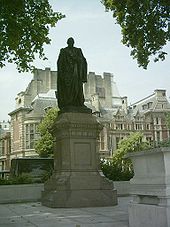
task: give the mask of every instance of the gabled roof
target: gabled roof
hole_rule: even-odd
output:
[[[161,89],[157,89],[152,95],[148,96],[145,98],[133,104],[129,107],[131,114],[132,112],[134,116],[138,113],[136,112],[145,113],[149,111],[154,111],[158,110],[165,111],[170,111],[170,104],[167,99],[166,95],[166,91]]]
[[[35,101],[35,100],[39,99],[43,99],[46,100],[44,99],[48,100],[49,99],[50,100],[55,99],[56,101],[56,95],[55,94],[56,90],[52,89],[51,89],[46,93],[39,93],[32,101],[31,106]]]
[[[13,111],[7,114],[10,116],[11,116],[16,113],[22,111],[31,111],[32,109],[32,107],[30,106],[28,107],[21,107],[17,109],[16,109]]]
[[[48,97],[44,97],[40,96],[42,97],[36,97],[32,103],[31,102],[32,110],[27,114],[26,118],[33,117],[41,117],[39,118],[43,117],[44,113],[45,113],[45,109],[49,107],[57,107],[57,99],[51,98],[47,96]]]

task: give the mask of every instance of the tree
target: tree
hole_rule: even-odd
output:
[[[53,11],[48,1],[49,0],[0,0],[0,56],[0,67],[5,66],[6,62],[15,63],[19,72],[33,70],[32,62],[34,61],[36,54],[39,54],[39,58],[46,59],[45,57],[43,45],[46,44],[50,44],[50,39],[48,36],[50,27],[54,27],[58,21],[64,17],[61,13]]]
[[[130,180],[133,176],[133,169],[132,164],[130,159],[126,159],[124,158],[127,153],[131,152],[135,152],[145,150],[150,148],[150,145],[146,142],[142,142],[143,134],[139,132],[135,133],[133,133],[128,136],[129,137],[122,139],[118,145],[118,149],[115,152],[111,161],[104,161],[102,164],[102,170],[105,176],[112,180],[116,181],[123,180]]]
[[[58,109],[56,108],[51,108],[46,114],[41,123],[39,124],[38,128],[39,134],[40,132],[40,137],[38,141],[36,142],[35,146],[35,150],[39,155],[41,157],[52,157],[53,155],[53,148],[54,140],[53,136],[51,132],[51,130],[56,119],[58,115]]]
[[[127,46],[132,48],[131,53],[134,59],[137,59],[138,65],[143,67],[145,70],[147,67],[151,56],[155,56],[154,61],[164,60],[167,53],[161,49],[163,48],[170,39],[170,1],[168,0],[122,0],[102,0],[102,2],[105,6],[106,10],[110,10],[113,12],[113,16],[121,27],[122,37],[122,43]]]

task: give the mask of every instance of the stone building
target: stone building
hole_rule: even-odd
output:
[[[3,121],[1,122],[0,123],[0,171],[1,173],[6,170],[9,170],[10,162],[11,143],[10,132],[10,122],[8,121]]]
[[[86,100],[85,104],[91,108],[93,112],[93,114],[97,116],[99,121],[104,125],[103,129],[100,134],[99,141],[99,146],[100,156],[103,157],[109,157],[111,154],[110,144],[108,134],[108,128],[107,126],[112,118],[113,114],[114,113],[119,109],[120,109],[125,112],[127,111],[127,97],[121,97],[118,90],[116,83],[114,80],[114,76],[110,73],[103,73],[103,76],[99,75],[97,75],[93,72],[89,72],[88,76],[87,77],[87,82],[84,86],[85,102]]]
[[[129,106],[126,112],[124,109],[118,108],[113,114],[111,119],[107,122],[105,122],[105,132],[102,134],[108,139],[105,139],[105,146],[109,152],[108,155],[112,155],[118,144],[120,140],[127,136],[133,132],[142,132],[144,136],[144,141],[148,141],[150,143],[158,143],[161,141],[169,140],[170,136],[170,132],[167,126],[166,121],[166,113],[170,111],[170,104],[167,99],[166,94],[166,90],[158,89],[154,91],[154,93],[147,97]]]
[[[100,116],[104,116],[107,115],[115,109],[119,108],[123,108],[122,101],[125,99],[120,96],[118,91],[117,86],[114,80],[114,76],[110,73],[103,73],[103,76],[99,75],[97,75],[93,72],[89,72],[89,73],[87,77],[87,83],[85,83],[84,87],[84,91],[86,103],[87,104],[89,103],[93,108],[94,112],[99,113],[100,113]]]
[[[49,108],[57,106],[57,100],[55,94],[57,87],[57,71],[52,71],[48,68],[44,69],[46,70],[36,69],[34,72],[33,78],[26,89],[26,90],[19,93],[16,98],[16,103],[15,110],[9,113],[11,120],[11,153],[10,158],[32,156],[37,156],[34,150],[34,145],[39,136],[37,132],[37,127],[40,122],[44,116],[45,112]],[[119,94],[117,89],[116,84],[113,80],[113,75],[109,73],[104,73],[103,77],[92,72],[88,73],[88,82],[84,86],[85,99],[85,103],[88,107],[92,109],[93,113],[102,118],[106,115],[111,112],[118,107],[121,107],[122,99]]]
[[[103,76],[97,75],[93,72],[89,72],[88,77],[88,82],[84,84],[85,103],[104,126],[99,139],[99,148],[101,157],[107,157],[111,156],[116,148],[119,141],[121,139],[135,131],[143,131],[146,140],[153,141],[159,141],[169,138],[169,132],[167,129],[165,122],[165,113],[170,111],[170,107],[167,99],[165,90],[155,90],[154,94],[151,95],[128,107],[127,97],[121,97],[118,90],[112,74],[108,73],[104,73]],[[47,109],[53,107],[57,106],[56,92],[57,86],[57,71],[51,71],[49,67],[44,70],[37,68],[34,72],[32,81],[29,84],[25,91],[19,93],[16,98],[16,108],[9,114],[11,118],[11,148],[10,159],[17,157],[23,157],[38,156],[34,149],[34,145],[39,136],[37,132],[37,126],[41,121]]]
[[[17,96],[15,100],[16,100],[16,105],[15,110],[9,113],[11,120],[11,159],[16,157],[37,156],[34,149],[34,145],[39,136],[37,131],[37,127],[44,115],[48,107],[56,106],[57,102],[56,101],[55,95],[57,79],[56,72],[52,71],[48,68],[44,69],[46,70],[36,69],[34,72],[33,78],[24,92],[20,92]]]

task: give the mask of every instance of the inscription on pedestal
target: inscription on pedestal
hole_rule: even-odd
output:
[[[74,163],[75,167],[78,167],[76,168],[81,169],[89,167],[92,165],[92,159],[91,148],[91,144],[89,143],[74,143]]]

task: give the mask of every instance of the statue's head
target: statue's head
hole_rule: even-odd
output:
[[[68,37],[67,43],[69,47],[73,47],[74,43],[74,40],[71,36],[69,39]]]

